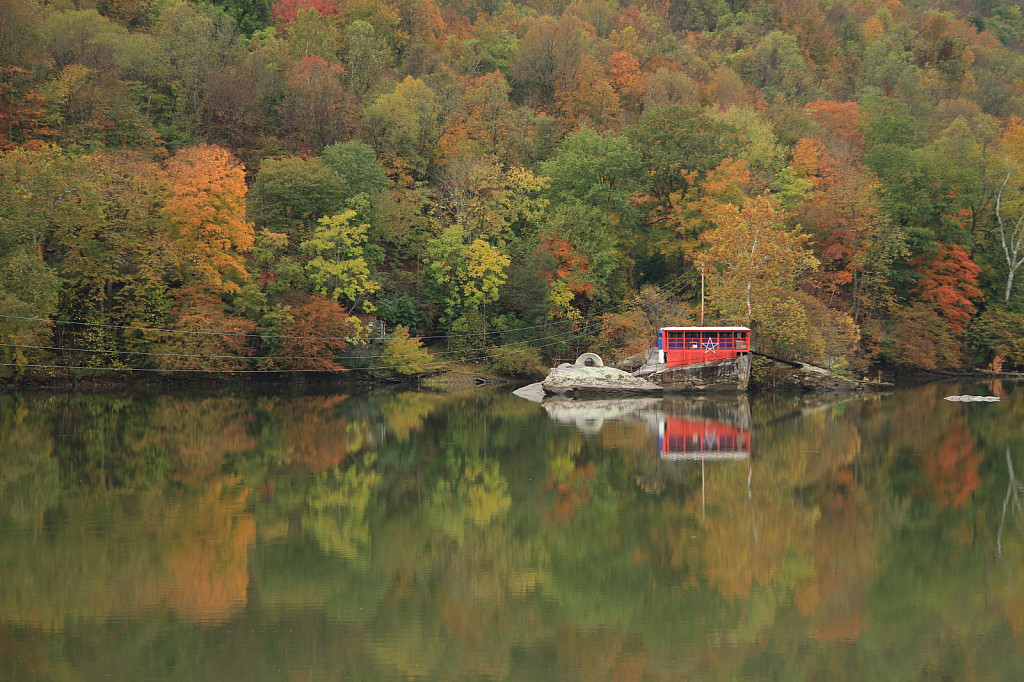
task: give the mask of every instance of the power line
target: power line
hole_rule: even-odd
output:
[[[173,353],[142,351],[95,349],[63,346],[47,346],[23,344],[0,343],[0,347],[5,347],[66,352],[78,352],[136,356],[193,358],[210,359],[243,359],[266,360],[354,360],[377,359],[385,357],[414,357],[419,354],[373,355],[339,355],[317,356],[251,356],[236,354],[209,354]],[[451,355],[502,348],[504,346],[487,346],[482,347],[451,351],[439,351],[434,355]],[[550,339],[567,339],[578,334],[578,332],[567,332],[560,334],[552,335],[533,340],[538,341]]]
[[[339,355],[317,356],[249,356],[237,354],[203,354],[97,349],[61,346],[48,346],[24,344],[0,343],[0,347],[53,351],[155,357],[193,358],[214,360],[219,359],[263,360],[359,360],[378,359],[386,357],[400,358],[407,357],[417,357],[419,353],[412,353],[389,355]],[[583,334],[583,330],[589,329],[596,325],[585,325],[581,329],[534,339],[534,342],[557,338],[557,341],[534,347],[539,348],[551,346]],[[482,351],[499,350],[507,346],[486,346],[452,351],[439,351],[434,355],[454,355]]]
[[[249,359],[310,360],[320,359],[339,360],[359,360],[381,358],[385,355],[340,355],[318,356],[257,356],[209,354],[169,353],[141,351],[95,349],[63,346],[47,346],[23,344],[0,343],[0,347],[8,347],[41,350],[98,353],[139,356],[199,358],[208,359]],[[584,325],[577,329],[534,339],[533,342],[551,339],[566,340],[584,333],[596,325]],[[451,355],[499,349],[505,346],[486,346],[450,351],[439,351],[434,355]],[[419,354],[398,354],[387,357],[414,357]],[[557,342],[540,346],[556,345]],[[315,338],[331,338],[329,337],[311,337]]]
[[[144,332],[170,334],[185,334],[242,338],[344,341],[348,342],[366,340],[377,340],[378,336],[309,336],[224,332],[156,328],[67,320],[54,320],[47,318],[7,315],[0,314],[0,319],[7,319],[54,324],[83,326],[97,328],[140,331]],[[511,333],[572,323],[576,320],[567,319],[527,326],[503,330],[502,333]],[[422,340],[434,340],[486,335],[493,332],[485,331],[416,337]],[[679,276],[666,285],[666,289],[655,300],[666,297],[671,292],[680,288],[686,275]],[[622,303],[588,314],[589,318],[623,308]]]
[[[102,353],[149,356],[253,361],[274,359],[281,360],[330,360],[349,359],[354,360],[381,359],[383,355],[365,356],[259,356],[159,353],[135,351],[117,351],[63,347],[50,347],[0,343],[0,347],[9,347],[45,350]],[[491,358],[550,347],[580,336],[601,323],[582,324],[578,329],[534,340],[553,338],[559,339],[550,343],[510,349],[506,346],[494,346],[454,351],[444,351],[439,354],[445,355],[482,351],[500,351],[473,357],[414,364],[418,367],[435,367]],[[7,363],[0,363],[4,367],[71,370],[164,372],[256,374],[307,372],[327,372],[339,370],[308,369],[276,369],[270,370],[248,369],[229,370],[217,369],[175,369],[108,367]],[[663,291],[656,297],[628,313],[629,318],[638,315],[675,293],[682,285],[682,276],[673,281],[673,286]],[[343,337],[276,337],[280,338],[341,339]],[[390,357],[414,357],[419,354],[401,354]],[[358,369],[381,369],[380,365]],[[624,347],[626,343],[618,343],[612,347]],[[224,334],[229,337],[242,335]]]
[[[9,363],[0,363],[0,367],[10,367],[44,369],[105,371],[118,372],[157,372],[170,374],[183,372],[211,374],[218,373],[248,374],[261,373],[271,374],[305,372],[314,372],[325,373],[333,370],[299,369],[273,370],[258,370],[254,369],[234,370],[208,369],[170,369],[115,367],[100,367],[65,365],[29,364]]]
[[[187,368],[177,369],[116,367],[104,367],[34,364],[8,363],[0,363],[0,367],[36,368],[43,369],[76,370],[109,371],[116,372],[157,372],[169,374],[180,373],[216,373],[249,374],[314,373],[336,372],[340,370],[309,369],[272,369],[268,370],[254,369],[191,369]],[[558,344],[552,343],[536,347],[507,349],[502,352],[456,360],[447,360],[438,362],[416,363],[415,367],[436,367],[492,358],[498,356],[515,354],[528,350],[536,350]],[[245,360],[260,360],[260,357],[237,356],[226,356],[234,359]],[[368,368],[343,368],[339,371],[355,371],[361,369],[380,369],[380,366]]]
[[[79,352],[151,357],[195,358],[212,360],[219,359],[263,360],[357,360],[380,359],[385,355],[339,355],[317,356],[248,356],[236,354],[227,355],[221,354],[165,353],[160,352],[94,349],[60,346],[49,346],[22,344],[0,343],[0,347],[4,347],[65,352]],[[555,342],[534,347],[539,348],[547,347],[572,338],[582,336],[600,323],[583,324],[580,328],[531,340],[534,342],[557,338]],[[452,351],[440,351],[434,355],[453,355],[473,352],[503,349],[506,346],[486,346]],[[646,307],[654,305],[657,301],[672,294],[672,289],[664,292]],[[641,306],[628,314],[633,317],[643,311],[646,306]],[[389,356],[397,358],[408,357],[415,357],[419,354],[398,354]],[[300,338],[336,338],[334,337],[296,337]]]

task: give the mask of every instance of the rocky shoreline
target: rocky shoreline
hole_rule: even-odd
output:
[[[542,381],[528,387],[528,399],[540,400],[545,396],[588,397],[654,395],[660,395],[665,391],[663,386],[637,375],[607,366],[584,366],[565,363],[549,370],[548,376]],[[850,379],[833,374],[821,368],[804,364],[801,368],[787,371],[769,390],[782,391],[830,393],[891,390],[895,384],[888,382]]]
[[[821,368],[803,363],[799,370],[793,370],[789,373],[776,385],[776,389],[809,392],[851,392],[877,390],[889,390],[894,388],[894,384],[890,382],[850,379],[833,374]]]

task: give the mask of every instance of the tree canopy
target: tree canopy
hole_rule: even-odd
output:
[[[843,360],[861,369],[873,364],[1015,367],[1024,335],[1003,322],[1024,315],[1021,238],[1024,23],[1013,3],[908,3],[706,2],[489,5],[459,1],[344,4],[324,1],[110,2],[82,9],[34,0],[11,0],[0,21],[0,287],[4,336],[65,349],[61,360],[37,352],[39,364],[73,364],[68,353],[103,350],[92,365],[140,369],[155,338],[141,329],[172,328],[200,309],[231,327],[254,325],[242,366],[253,367],[296,313],[332,300],[345,315],[372,310],[387,324],[413,325],[407,333],[493,351],[513,342],[551,359],[593,344],[614,355],[632,352],[634,341],[609,348],[595,320],[622,313],[646,287],[659,287],[667,306],[684,311],[699,297],[698,271],[715,254],[708,292],[711,320],[747,317],[772,350],[814,360],[839,319],[857,327]],[[772,257],[755,273],[720,249],[740,248],[748,231],[762,250],[778,239],[800,268]],[[796,325],[783,335],[776,324],[785,317]]]

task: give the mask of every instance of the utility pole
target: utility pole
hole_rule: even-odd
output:
[[[705,268],[703,260],[701,266],[701,307],[700,326],[705,326]]]

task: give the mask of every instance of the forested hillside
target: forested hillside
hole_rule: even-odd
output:
[[[357,367],[413,372],[456,358],[487,360],[500,372],[526,371],[588,349],[619,359],[646,348],[657,325],[698,322],[702,268],[706,275],[707,324],[752,324],[765,350],[861,371],[872,363],[931,369],[973,366],[1024,370],[1024,18],[1011,0],[911,1],[789,0],[589,0],[516,4],[462,0],[219,0],[211,4],[178,0],[4,0],[0,13],[0,376],[16,377],[68,367],[182,371],[331,371]],[[369,313],[386,324],[389,339],[370,341]]]

